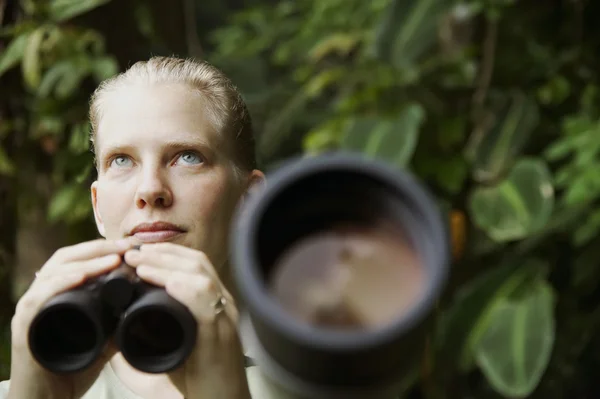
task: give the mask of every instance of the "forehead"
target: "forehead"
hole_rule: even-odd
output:
[[[215,129],[210,109],[201,95],[182,84],[162,84],[158,85],[136,84],[122,87],[106,93],[100,105],[100,112],[95,141],[96,151],[100,157],[105,148],[117,146],[157,146],[162,143],[175,141],[179,139],[188,141],[192,139],[203,143],[215,149],[223,147],[223,136]]]

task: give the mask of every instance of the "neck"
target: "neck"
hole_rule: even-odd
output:
[[[182,399],[182,395],[172,382],[167,374],[152,374],[144,373],[132,367],[119,352],[110,359],[110,364],[115,374],[124,385],[135,394],[145,398],[165,398]]]

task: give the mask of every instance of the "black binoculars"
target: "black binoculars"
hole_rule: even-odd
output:
[[[38,313],[31,324],[28,337],[30,349],[35,359],[48,370],[57,373],[72,373],[88,368],[102,353],[111,338],[124,357],[134,368],[149,373],[164,373],[179,367],[187,358],[195,345],[197,330],[197,322],[187,308],[168,294],[163,288],[151,285],[139,279],[133,268],[123,262],[120,266],[111,272],[89,280],[81,286],[58,295],[49,300]]]

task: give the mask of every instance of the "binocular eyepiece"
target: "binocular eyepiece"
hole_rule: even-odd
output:
[[[449,259],[449,243],[446,226],[432,197],[410,174],[359,154],[341,153],[292,160],[271,174],[265,189],[246,203],[236,216],[236,229],[230,237],[235,277],[245,309],[242,313],[242,330],[252,355],[270,380],[286,390],[303,398],[397,398],[399,385],[422,356],[433,309],[445,283]]]
[[[196,320],[186,307],[173,298],[162,288],[151,285],[140,280],[133,269],[123,262],[117,269],[88,281],[81,286],[58,295],[49,300],[38,313],[31,324],[28,337],[30,349],[35,359],[48,370],[57,373],[73,373],[87,368],[101,355],[112,338],[124,357],[134,368],[149,373],[163,373],[175,369],[185,361],[195,345],[197,326]]]

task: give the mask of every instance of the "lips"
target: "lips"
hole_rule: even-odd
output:
[[[152,223],[143,223],[136,226],[130,233],[130,235],[143,242],[158,242],[171,240],[185,232],[183,228],[173,224],[165,222],[156,222]]]

